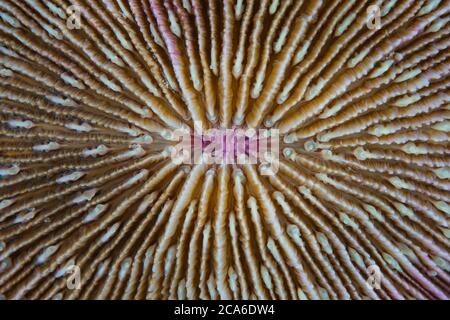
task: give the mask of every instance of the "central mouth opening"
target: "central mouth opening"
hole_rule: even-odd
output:
[[[227,129],[221,129],[213,128],[205,131],[191,131],[177,132],[175,135],[177,142],[172,153],[172,159],[187,164],[196,164],[200,163],[217,164],[251,164],[266,163],[279,156],[279,134],[277,129],[243,129],[239,128]]]

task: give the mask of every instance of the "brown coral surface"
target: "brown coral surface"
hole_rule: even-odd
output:
[[[7,299],[406,299],[447,299],[450,293],[449,217],[450,211],[449,85],[450,1],[366,0],[30,0],[0,0],[0,295]],[[275,173],[257,164],[177,164],[171,157],[174,129],[196,130],[195,122],[206,128],[273,128],[279,131],[281,153]]]

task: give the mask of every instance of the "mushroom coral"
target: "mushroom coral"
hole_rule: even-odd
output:
[[[281,0],[1,0],[0,5],[0,295],[6,299],[448,299],[450,290],[449,219],[450,210],[449,87],[450,1],[374,0]],[[259,163],[182,163],[172,160],[177,128],[196,136],[200,129],[269,129],[279,133],[280,152],[275,171]]]

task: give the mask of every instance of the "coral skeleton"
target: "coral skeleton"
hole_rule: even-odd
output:
[[[4,299],[444,299],[450,298],[450,135],[449,78],[450,59],[450,0],[49,0],[0,0],[0,297]],[[267,163],[209,162],[174,161],[178,129],[201,141],[200,152],[209,148],[201,132],[231,130],[236,140],[238,129],[278,133],[278,158],[268,152]],[[242,148],[224,146],[223,154],[246,160],[251,139],[247,139]]]

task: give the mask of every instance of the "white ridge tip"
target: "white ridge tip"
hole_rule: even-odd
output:
[[[85,174],[85,173],[80,171],[76,171],[69,174],[61,176],[62,177],[57,178],[56,182],[59,184],[67,183],[76,181],[82,178]]]
[[[13,176],[18,174],[22,170],[15,164],[9,167],[0,167],[0,177],[5,176]]]
[[[83,151],[83,156],[86,157],[95,157],[102,156],[108,153],[109,149],[104,145],[100,145],[94,148],[88,148]]]
[[[9,120],[8,123],[9,126],[13,128],[22,129],[30,129],[34,127],[35,126],[33,122],[29,120]]]
[[[61,145],[56,142],[50,142],[46,144],[33,145],[33,150],[39,152],[43,152],[54,151],[60,149]]]
[[[283,155],[287,158],[292,158],[294,154],[294,150],[291,148],[284,148],[283,153]]]
[[[97,194],[98,190],[99,189],[94,188],[93,189],[87,190],[77,195],[72,201],[73,203],[78,204],[84,202],[86,202],[92,200],[95,195]]]
[[[146,135],[141,135],[133,139],[132,142],[135,144],[150,144],[154,141],[153,140],[152,136],[145,134]]]
[[[108,208],[108,205],[106,204],[97,204],[94,208],[90,209],[87,215],[85,216],[84,221],[85,222],[90,222],[94,220]]]
[[[81,123],[82,124],[78,123],[73,122],[75,123],[69,123],[65,125],[66,128],[79,132],[89,132],[93,130],[89,123],[85,122]]]

